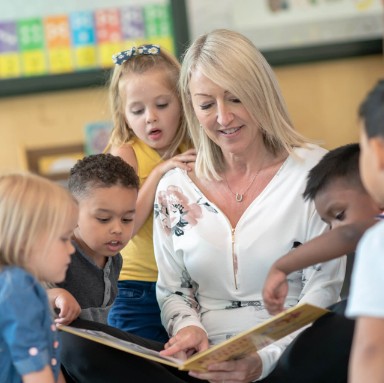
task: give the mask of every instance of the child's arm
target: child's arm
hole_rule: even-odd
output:
[[[176,167],[189,171],[191,170],[191,165],[190,163],[195,162],[196,154],[195,149],[190,149],[182,153],[177,155],[161,163],[154,168],[140,188],[138,195],[133,233],[132,236],[136,235],[147,219],[149,215],[153,213],[153,208],[156,189],[161,177],[168,171]],[[112,147],[109,152],[115,156],[119,156],[134,168],[137,173],[138,165],[137,160],[134,152],[131,146],[127,144],[120,147]]]
[[[349,382],[354,383],[368,382],[371,383],[380,383],[384,381],[384,318],[364,317],[359,317],[357,320],[354,333],[353,343],[350,362],[349,365]]]
[[[58,377],[57,383],[66,383],[65,377],[64,376],[61,370]]]
[[[276,261],[272,266],[264,284],[263,293],[264,303],[268,311],[272,314],[276,314],[284,309],[284,303],[288,290],[286,276],[294,271],[302,269],[318,263],[325,262],[349,253],[354,251],[359,240],[367,229],[378,221],[374,219],[362,222],[358,222],[344,226],[340,226],[317,237],[294,249]]]
[[[60,324],[68,325],[79,316],[81,312],[81,308],[79,304],[72,294],[66,290],[62,288],[51,288],[47,289],[47,293],[50,304],[53,309],[59,309],[58,317],[55,319],[55,323]]]
[[[41,370],[36,372],[32,372],[25,375],[23,375],[22,380],[23,383],[55,383],[55,379],[54,378],[53,373],[49,365],[47,365]]]

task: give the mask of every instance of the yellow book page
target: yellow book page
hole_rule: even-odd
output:
[[[311,323],[323,315],[329,312],[329,310],[304,303],[290,308],[260,324],[202,352],[194,355],[184,362],[180,369],[187,370],[206,371],[208,365],[217,362],[233,359],[238,359],[243,356],[259,350],[268,345]]]

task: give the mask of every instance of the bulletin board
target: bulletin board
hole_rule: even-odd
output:
[[[227,28],[239,31],[252,40],[272,65],[296,64],[304,62],[342,58],[362,55],[383,53],[384,16],[384,8],[382,0],[229,0],[221,0],[219,7],[216,0],[187,0],[187,11],[189,18],[191,40],[215,28]]]
[[[45,90],[63,89],[82,86],[103,84],[109,76],[109,72],[113,65],[112,55],[133,46],[149,43],[158,44],[178,56],[180,45],[185,45],[185,41],[188,37],[184,2],[179,0],[64,0],[60,1],[44,0],[12,0],[2,3],[0,17],[0,96],[7,96]]]

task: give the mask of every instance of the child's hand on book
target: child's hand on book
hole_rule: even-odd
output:
[[[69,325],[73,321],[79,316],[81,312],[81,308],[79,304],[72,294],[67,291],[63,289],[56,289],[62,291],[57,296],[54,301],[54,305],[57,310],[58,308],[58,313],[55,319],[55,324],[60,324]]]
[[[264,286],[263,290],[263,294],[264,304],[267,309],[269,313],[274,315],[284,310],[284,304],[288,291],[288,284],[286,274],[273,265],[270,270],[267,276]]]
[[[195,326],[188,326],[182,329],[165,344],[164,350],[159,353],[164,356],[172,356],[186,358],[197,352],[203,351],[207,349],[209,345],[207,335],[205,331],[199,327]]]

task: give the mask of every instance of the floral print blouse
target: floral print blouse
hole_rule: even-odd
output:
[[[228,219],[212,202],[208,200],[183,170],[177,168],[170,171],[163,177],[158,186],[155,199],[154,234],[155,254],[159,271],[157,286],[157,295],[164,325],[171,336],[186,326],[195,325],[205,329],[212,344],[216,344],[269,318],[262,300],[262,290],[265,278],[273,262],[299,243],[304,243],[328,229],[317,214],[313,202],[304,201],[302,194],[305,188],[307,173],[327,151],[314,145],[310,148],[295,148],[296,156],[290,155],[274,177],[262,192],[251,204],[233,229]],[[292,306],[305,301],[323,307],[330,305],[338,300],[345,272],[345,257],[292,273],[289,277],[289,291],[285,306]],[[263,364],[262,378],[269,374],[281,353],[294,336],[289,336],[259,351]]]

